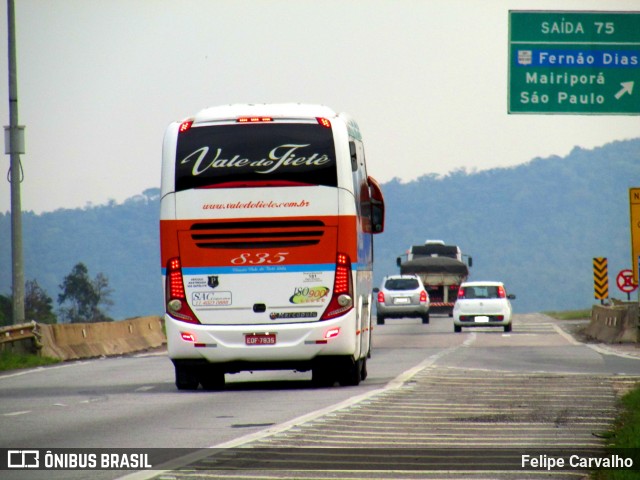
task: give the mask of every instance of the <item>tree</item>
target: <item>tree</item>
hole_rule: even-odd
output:
[[[89,276],[87,267],[82,263],[78,263],[73,268],[70,274],[66,276],[59,287],[63,292],[58,295],[58,302],[61,306],[60,315],[63,320],[70,323],[113,321],[98,307],[102,305],[109,306],[113,303],[110,298],[112,291],[109,287],[107,277],[100,272],[93,281]]]
[[[0,295],[0,326],[7,326],[12,325],[13,314],[12,309],[12,297],[8,296]]]
[[[53,310],[52,305],[53,301],[39,285],[35,279],[25,282],[25,318],[29,321],[33,320],[39,323],[53,324],[57,322],[57,318]]]

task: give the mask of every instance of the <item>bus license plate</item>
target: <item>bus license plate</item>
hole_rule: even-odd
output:
[[[257,345],[276,345],[276,334],[245,334],[245,341],[246,345],[254,346]]]

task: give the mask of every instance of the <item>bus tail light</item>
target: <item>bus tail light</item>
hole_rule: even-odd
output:
[[[328,330],[327,331],[324,336],[325,339],[329,339],[337,337],[340,333],[340,327],[335,327]]]
[[[331,128],[331,121],[325,118],[317,117],[316,119],[319,125],[320,125],[327,128]]]
[[[184,287],[180,258],[176,257],[169,259],[167,264],[166,283],[166,300],[167,298],[166,312],[172,317],[178,320],[189,323],[200,323],[192,311],[187,302]]]
[[[256,116],[254,117],[238,117],[236,120],[237,123],[261,123],[272,122],[273,118],[272,117],[260,116]]]
[[[195,338],[194,334],[187,332],[180,332],[181,336],[182,339],[187,342],[195,343]]]
[[[333,292],[328,306],[322,316],[321,320],[328,320],[334,318],[347,312],[353,308],[353,296],[352,273],[351,262],[349,256],[343,253],[338,253],[336,260],[336,267]]]
[[[189,119],[182,122],[179,127],[179,133],[183,133],[189,130],[192,126],[195,120]]]

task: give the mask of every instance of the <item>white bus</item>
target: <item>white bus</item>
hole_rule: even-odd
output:
[[[223,389],[227,372],[284,369],[312,372],[312,380],[319,385],[356,385],[367,376],[366,364],[371,348],[373,235],[384,230],[384,200],[378,183],[367,175],[362,137],[355,121],[324,106],[296,104],[232,105],[204,109],[190,119],[168,125],[163,142],[160,231],[162,272],[165,289],[165,318],[169,357],[174,364],[177,389]]]

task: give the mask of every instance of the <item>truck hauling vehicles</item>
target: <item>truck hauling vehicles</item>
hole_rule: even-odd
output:
[[[446,313],[451,317],[453,313],[453,307],[457,297],[459,285],[469,277],[469,269],[472,265],[472,258],[463,254],[457,245],[446,245],[442,240],[428,240],[422,245],[412,245],[407,254],[407,259],[403,262],[401,257],[397,257],[397,264],[402,275],[414,274],[420,277],[430,298],[430,313]],[[468,265],[463,259],[464,255],[468,258]]]

